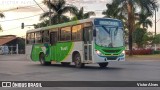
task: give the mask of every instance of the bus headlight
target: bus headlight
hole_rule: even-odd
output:
[[[125,50],[121,52],[123,53],[122,54],[124,55],[125,54]]]
[[[96,50],[96,54],[100,55],[104,55],[98,50]]]

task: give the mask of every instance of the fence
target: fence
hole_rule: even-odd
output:
[[[0,46],[0,54],[6,55],[7,54],[19,54],[18,51],[19,53],[18,44],[15,45],[17,46]]]

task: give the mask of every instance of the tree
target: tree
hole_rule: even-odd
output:
[[[66,16],[64,15],[68,12],[70,12],[72,15],[77,9],[78,11],[77,7],[76,7],[72,5],[73,6],[69,5],[67,7],[66,1],[64,0],[51,0],[51,4],[48,0],[44,0],[44,4],[48,6],[47,7],[51,9],[51,20],[52,22],[50,23],[55,24],[63,23],[69,21],[69,18]],[[40,20],[45,20],[46,22],[46,18],[48,18],[50,14],[50,12],[45,12],[40,18]]]
[[[126,18],[122,12],[121,11],[122,8],[117,7],[120,6],[116,3],[113,2],[109,4],[106,4],[107,10],[105,10],[101,13],[106,16],[103,16],[109,18],[114,18],[122,20],[126,20]]]
[[[90,18],[90,16],[92,16],[96,14],[92,11],[91,11],[84,13],[84,8],[82,7],[81,6],[80,10],[76,11],[75,10],[73,15],[75,16],[71,19],[74,20],[78,20]]]
[[[148,18],[152,16],[152,14],[148,13],[146,13],[142,11],[139,15],[138,22],[137,21],[136,26],[140,26],[138,27],[142,26],[144,30],[145,27],[147,30],[148,26],[152,27],[153,25],[152,20]]]
[[[0,18],[4,18],[5,17],[3,13],[0,13]]]
[[[49,20],[43,20],[42,22],[35,24],[34,23],[34,28],[38,28],[47,26],[48,24],[49,26]],[[53,24],[53,23],[52,22],[52,24]]]
[[[156,44],[160,44],[160,34],[157,34],[154,38],[153,43]]]
[[[5,17],[3,13],[0,13],[0,18],[4,18]],[[0,32],[3,31],[1,25],[0,27]]]
[[[146,29],[141,28],[137,28],[133,33],[133,42],[135,42],[137,44],[138,48],[142,48],[144,43],[145,43],[144,38],[144,37],[146,33]]]
[[[157,1],[158,0],[113,0],[113,3],[118,4],[119,9],[120,8],[124,8],[120,10],[128,15],[128,23],[129,37],[129,41],[128,39],[129,43],[129,54],[131,57],[132,53],[132,40],[133,42],[132,38],[132,34],[135,29],[135,12],[136,8],[139,8],[144,11],[144,12],[153,14],[153,11],[157,9],[158,8]]]
[[[143,41],[144,45],[152,45],[153,44],[154,36],[152,32],[146,32],[143,38]]]
[[[2,32],[3,31],[1,25],[0,28],[0,32]]]

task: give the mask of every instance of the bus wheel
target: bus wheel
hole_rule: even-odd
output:
[[[104,63],[99,63],[100,68],[104,68],[108,66],[108,62]]]
[[[45,60],[45,56],[42,52],[42,54],[40,54],[40,61],[41,65],[50,65],[52,63],[50,62],[46,62]]]
[[[64,66],[69,66],[71,64],[68,62],[62,62],[60,63]]]
[[[80,68],[84,67],[85,64],[83,63],[81,63],[81,58],[79,53],[78,53],[74,56],[74,60],[75,66],[76,68]]]

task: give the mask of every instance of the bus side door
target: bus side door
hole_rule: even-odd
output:
[[[91,26],[89,27],[85,27],[83,33],[84,49],[84,59],[87,60],[92,60],[92,27]]]
[[[58,40],[58,37],[57,32],[50,32],[50,42],[51,46],[50,50],[51,54],[51,60],[52,60],[56,61],[57,59],[56,49],[56,45]]]

